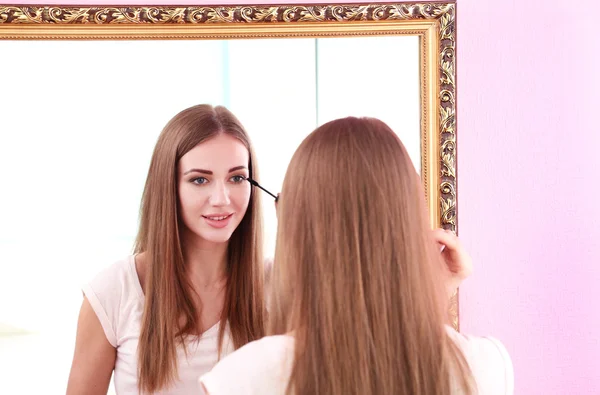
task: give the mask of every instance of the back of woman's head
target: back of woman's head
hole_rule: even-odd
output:
[[[391,129],[378,119],[346,118],[330,122],[320,127],[305,139],[291,160],[285,178],[278,209],[279,225],[274,270],[271,333],[293,332],[296,340],[296,356],[289,389],[297,395],[310,394],[450,394],[450,369],[462,367],[460,355],[445,336],[443,292],[440,276],[441,263],[429,231],[423,191],[417,174],[405,148]]]

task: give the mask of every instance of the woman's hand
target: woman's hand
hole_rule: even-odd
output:
[[[434,237],[441,249],[441,254],[445,265],[443,269],[446,275],[447,292],[449,297],[453,296],[461,283],[472,273],[473,269],[472,259],[456,235],[449,230],[437,229],[434,232]]]

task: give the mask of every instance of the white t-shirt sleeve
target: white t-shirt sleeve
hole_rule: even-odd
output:
[[[123,285],[125,281],[125,273],[127,261],[120,261],[108,267],[99,273],[88,283],[83,286],[82,290],[99,320],[107,339],[112,346],[116,348],[118,344],[118,332],[120,316],[120,310],[123,294]]]
[[[496,339],[491,337],[479,337],[464,335],[457,332],[450,328],[449,334],[461,349],[469,365],[478,388],[478,395],[513,395],[514,391],[514,371],[511,359],[506,349],[502,343]]]
[[[199,382],[205,388],[208,395],[280,395],[284,394],[288,384],[291,362],[293,355],[293,337],[283,336],[269,336],[262,339],[248,344],[224,358],[209,372],[200,377]]]
[[[477,379],[480,395],[513,395],[514,391],[514,371],[511,359],[506,349],[502,343],[496,339],[491,337],[482,337],[480,338],[471,339],[473,358],[476,362],[476,366],[472,367],[473,373]]]

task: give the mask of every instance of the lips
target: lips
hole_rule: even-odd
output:
[[[233,213],[217,213],[219,214],[208,215],[204,215],[202,216],[208,224],[209,225],[215,228],[222,228],[226,227],[229,223]]]

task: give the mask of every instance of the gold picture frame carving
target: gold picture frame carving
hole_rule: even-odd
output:
[[[457,231],[456,130],[456,79],[455,58],[456,36],[456,6],[453,2],[311,5],[267,5],[181,6],[59,6],[0,5],[0,40],[68,40],[221,39],[398,35],[416,35],[420,36],[421,86],[421,175],[426,193],[432,226]],[[454,295],[450,307],[450,317],[454,328],[459,329],[458,296]]]

